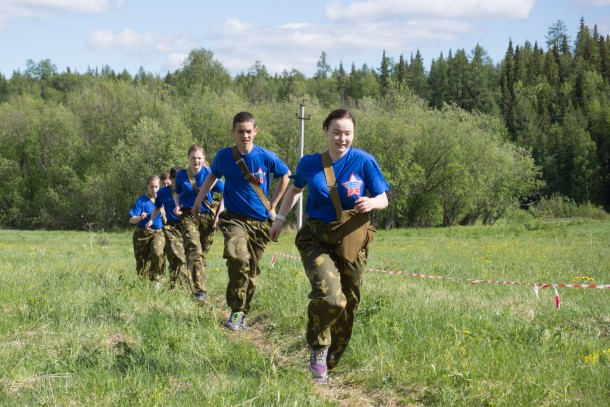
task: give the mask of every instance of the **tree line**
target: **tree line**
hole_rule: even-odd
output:
[[[610,135],[610,39],[587,27],[583,20],[573,46],[564,24],[560,21],[549,28],[546,51],[538,44],[509,45],[504,59],[494,66],[480,44],[468,55],[461,49],[433,60],[427,73],[419,51],[407,60],[401,55],[397,61],[383,53],[379,68],[352,65],[348,73],[343,66],[331,68],[323,51],[311,78],[294,69],[271,75],[259,60],[248,71],[232,77],[209,49],[193,49],[180,69],[162,76],[150,74],[142,68],[134,75],[105,66],[82,73],[58,70],[50,60],[27,61],[25,72],[15,71],[9,79],[0,74],[0,184],[0,223],[3,227],[65,229],[126,227],[129,208],[143,190],[146,177],[186,162],[186,152],[191,142],[203,145],[210,160],[218,149],[231,144],[231,119],[237,111],[250,110],[257,118],[260,129],[257,143],[278,153],[293,170],[298,162],[298,121],[295,115],[301,102],[307,106],[305,153],[321,151],[324,145],[320,125],[328,110],[342,105],[355,113],[357,120],[355,146],[373,153],[391,185],[389,209],[376,214],[376,226],[391,227],[493,223],[522,196],[561,194],[576,201],[610,207],[610,173],[608,147]]]

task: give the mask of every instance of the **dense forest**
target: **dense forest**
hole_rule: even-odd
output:
[[[312,78],[294,70],[271,75],[261,61],[256,61],[249,71],[232,77],[209,49],[193,49],[181,68],[164,76],[150,74],[142,67],[135,75],[106,66],[82,72],[61,71],[49,60],[27,61],[25,69],[0,78],[0,226],[10,228],[84,229],[108,229],[127,226],[129,208],[142,192],[147,175],[161,172],[176,164],[187,165],[186,152],[191,142],[202,144],[210,161],[218,149],[231,144],[230,129],[232,116],[238,111],[249,110],[258,118],[259,134],[256,143],[277,152],[293,170],[298,162],[299,107],[305,104],[305,154],[324,149],[321,122],[331,108],[348,107],[357,117],[355,146],[373,153],[391,185],[389,208],[375,215],[378,227],[432,226],[481,223],[492,224],[521,200],[558,194],[572,201],[610,208],[610,37],[588,27],[583,20],[574,39],[560,20],[549,28],[545,44],[514,44],[509,40],[504,59],[494,65],[480,44],[469,53],[460,48],[434,59],[426,71],[422,54],[394,57],[382,53],[379,67],[329,67],[326,52],[322,52]]]

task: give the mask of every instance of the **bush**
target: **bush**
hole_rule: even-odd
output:
[[[581,204],[576,203],[574,200],[559,194],[555,194],[548,198],[542,198],[540,202],[533,210],[536,216],[544,219],[561,218],[572,218],[576,217],[600,220],[606,220],[610,219],[610,215],[600,206],[596,206],[588,202]]]

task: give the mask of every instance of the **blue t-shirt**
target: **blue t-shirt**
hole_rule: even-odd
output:
[[[167,222],[171,222],[176,223],[180,219],[172,212],[175,208],[175,203],[173,198],[171,186],[166,186],[159,189],[157,193],[157,197],[155,201],[155,207],[159,209],[164,208],[166,216]]]
[[[356,200],[362,196],[367,195],[371,197],[377,196],[389,190],[389,185],[384,178],[378,164],[371,154],[352,147],[343,157],[333,163],[333,167],[342,208],[346,210],[354,208]],[[300,161],[295,174],[291,176],[294,186],[298,188],[308,187],[308,194],[306,204],[306,212],[309,217],[329,223],[337,219],[336,212],[331,200],[322,163],[321,154],[305,155]]]
[[[230,146],[218,151],[212,163],[211,170],[214,176],[219,178],[224,176],[226,187],[223,194],[225,208],[229,211],[244,216],[260,220],[267,220],[270,216],[259,196],[246,179],[235,161]],[[268,196],[272,173],[274,179],[282,177],[290,171],[285,163],[274,153],[261,147],[254,145],[252,150],[246,155],[240,154],[250,172],[258,182],[265,196]]]
[[[145,228],[147,224],[151,217],[152,212],[155,208],[155,205],[151,199],[145,194],[137,200],[131,209],[129,217],[139,216],[145,211],[148,215],[146,218],[138,222],[138,226]],[[154,230],[163,228],[163,221],[160,214],[154,219],[150,228]]]
[[[183,169],[177,173],[175,183],[175,190],[174,192],[180,195],[179,199],[179,203],[184,208],[192,208],[198,194],[193,188],[188,177],[187,170]],[[196,174],[193,175],[198,188],[201,188],[201,186],[210,172],[210,169],[206,167],[201,167],[200,171]],[[219,179],[214,186],[211,191],[207,194],[205,199],[210,203],[213,201],[213,192],[223,193],[224,187],[224,183]],[[208,213],[211,211],[202,203],[200,210],[202,212]]]

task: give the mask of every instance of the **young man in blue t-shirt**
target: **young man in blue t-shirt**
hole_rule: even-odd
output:
[[[258,130],[253,115],[247,112],[241,112],[234,117],[232,132],[239,155],[251,177],[255,180],[265,198],[268,196],[272,173],[274,179],[280,179],[270,201],[264,203],[252,185],[245,177],[236,161],[231,146],[218,150],[211,167],[211,172],[207,177],[200,189],[195,205],[197,207],[217,180],[224,176],[225,186],[223,194],[225,210],[219,217],[219,226],[224,236],[224,257],[228,268],[229,280],[226,292],[227,305],[231,308],[231,313],[225,325],[228,329],[236,331],[245,328],[244,316],[248,314],[256,286],[256,279],[260,271],[259,262],[269,240],[270,219],[275,218],[275,209],[288,185],[289,181],[290,171],[284,162],[274,153],[254,144],[254,140]]]

